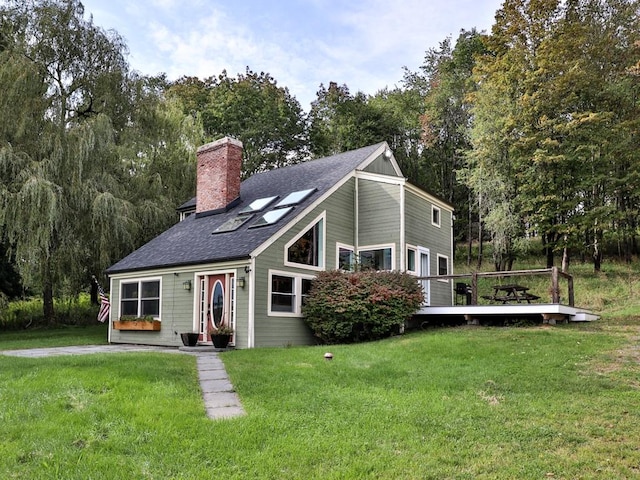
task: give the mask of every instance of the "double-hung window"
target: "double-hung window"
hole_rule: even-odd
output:
[[[269,277],[269,316],[301,316],[302,307],[310,290],[313,277],[287,273],[288,272],[275,272],[271,271]]]
[[[160,314],[160,279],[144,279],[146,280],[125,281],[121,282],[120,313],[121,316],[152,317],[159,320]]]

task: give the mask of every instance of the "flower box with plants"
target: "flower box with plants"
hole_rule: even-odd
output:
[[[121,316],[118,320],[113,322],[113,328],[117,330],[126,330],[149,331],[161,331],[161,321],[157,320],[150,316],[139,317],[135,316]]]
[[[210,329],[209,332],[211,339],[215,348],[226,348],[228,345],[234,332],[233,328],[229,326],[223,324],[215,328]]]

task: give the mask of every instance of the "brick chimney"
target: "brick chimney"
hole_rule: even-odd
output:
[[[241,141],[229,137],[225,137],[197,148],[197,174],[196,197],[196,214],[223,209],[240,196],[240,190],[243,146]]]

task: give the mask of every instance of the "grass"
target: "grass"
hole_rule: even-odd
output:
[[[628,479],[640,477],[640,426],[638,422],[640,377],[640,264],[603,264],[603,272],[593,273],[591,265],[572,265],[576,286],[576,304],[603,314],[595,323],[512,328],[468,327],[427,330],[369,344],[233,351],[221,355],[248,415],[218,422],[206,419],[193,356],[155,353],[110,354],[29,359],[0,356],[0,478],[59,479],[245,479],[542,479]],[[106,326],[0,333],[0,350],[21,348],[106,343]],[[522,279],[536,293],[545,291],[547,279]],[[513,268],[541,268],[534,262],[523,262]],[[328,349],[335,355],[331,362],[322,357]]]
[[[104,324],[88,326],[66,326],[54,329],[46,329],[42,328],[29,330],[11,331],[4,331],[0,330],[0,350],[53,347],[75,345],[92,345],[107,344],[107,338],[108,326]]]
[[[636,478],[640,473],[640,430],[636,412],[640,409],[637,324],[633,319],[606,319],[597,323],[553,327],[436,329],[366,344],[330,347],[335,360],[324,361],[325,347],[242,350],[221,355],[247,412],[245,417],[221,421],[207,421],[201,401],[194,358],[183,355],[139,353],[32,359],[0,357],[0,477],[40,479],[139,478],[216,478],[359,479],[363,478],[444,479]]]

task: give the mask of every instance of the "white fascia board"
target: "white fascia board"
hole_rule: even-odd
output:
[[[109,278],[113,280],[120,280],[132,278],[144,278],[172,274],[183,274],[192,275],[196,272],[209,271],[213,271],[217,272],[226,270],[230,271],[250,264],[250,258],[238,260],[217,262],[212,262],[200,264],[183,265],[172,267],[171,266],[144,270],[138,270],[126,272],[110,274]]]
[[[380,183],[390,184],[395,185],[405,185],[406,181],[405,177],[396,177],[380,174],[361,171],[357,171],[356,175],[358,179],[374,181]]]

